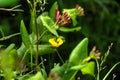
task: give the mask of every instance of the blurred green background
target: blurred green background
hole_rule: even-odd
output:
[[[108,58],[106,63],[107,67],[108,68],[103,71],[103,76],[116,62],[120,61],[120,7],[119,0],[57,0],[58,1],[60,10],[61,10],[64,8],[72,8],[76,6],[76,4],[77,4],[81,5],[84,9],[85,13],[85,16],[77,18],[79,26],[80,24],[82,28],[82,30],[81,31],[73,33],[67,33],[65,34],[66,38],[66,42],[64,46],[58,50],[62,52],[61,53],[62,57],[66,59],[66,58],[70,57],[68,55],[78,42],[85,37],[88,37],[89,39],[89,51],[91,50],[94,45],[96,45],[98,50],[102,53],[102,55],[107,51],[108,47],[112,42],[113,44],[113,45],[110,51],[110,54]],[[16,5],[20,4],[23,6],[19,7],[25,11],[23,12],[12,12],[4,11],[0,10],[0,30],[2,30],[3,31],[5,36],[18,32],[19,32],[19,28],[20,20],[23,19],[26,23],[27,28],[29,29],[29,23],[30,17],[29,10],[27,5],[26,0],[12,0],[10,4],[10,1],[9,3],[7,2],[11,0],[0,0],[0,7],[9,8],[13,7]],[[21,40],[20,36],[16,36],[18,37],[14,37],[8,40],[2,41],[0,41],[0,44],[3,44],[8,45],[13,42],[14,43],[18,44],[19,47]],[[113,74],[117,75],[117,77],[114,79],[117,80],[118,78],[118,75],[120,75],[120,66],[117,66],[114,71],[113,70],[111,74],[109,80],[112,78],[112,74]],[[47,0],[47,3],[45,7],[45,11],[49,11],[49,10],[52,5],[56,0],[51,0]],[[2,33],[0,33],[0,37],[2,37]],[[65,51],[68,50],[67,52]],[[5,4],[2,4],[3,3]],[[67,54],[64,54],[65,53]]]

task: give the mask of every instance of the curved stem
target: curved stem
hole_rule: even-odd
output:
[[[113,69],[119,64],[120,64],[120,62],[119,62],[115,64],[109,71],[105,76],[103,79],[103,80],[107,80],[106,79]]]
[[[56,53],[57,51],[58,56],[63,64],[64,64],[64,62],[58,51],[56,49]]]
[[[99,80],[100,70],[99,63],[97,59],[96,58],[97,70],[97,80]]]

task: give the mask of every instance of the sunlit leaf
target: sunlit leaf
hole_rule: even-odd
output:
[[[11,51],[15,46],[16,45],[12,43],[12,44],[9,45],[4,51],[5,54]]]
[[[14,71],[13,70],[15,66],[14,67],[15,61],[15,59],[16,55],[15,57],[16,51],[12,48],[14,48],[15,44],[10,44],[0,55],[0,69],[2,69],[2,72],[3,70],[5,80],[12,80],[14,76],[14,72],[13,74]]]
[[[79,65],[73,66],[69,69],[74,70],[79,70],[86,66],[87,64],[88,63],[81,65],[82,64]]]
[[[88,74],[94,76],[95,66],[95,62],[94,61],[90,61],[86,66],[81,69],[82,74]]]
[[[37,72],[34,76],[31,77],[27,80],[45,80],[41,72]]]
[[[58,37],[59,36],[56,30],[57,27],[58,29],[58,27],[49,16],[42,16],[40,17],[43,24],[43,26],[45,26],[48,30],[49,31],[53,34]]]
[[[69,62],[70,62],[72,66],[79,65],[83,60],[84,59],[87,57],[88,51],[87,52],[88,48],[88,38],[84,38],[81,42],[80,40],[80,43],[75,47],[71,53],[70,57],[69,58]]]

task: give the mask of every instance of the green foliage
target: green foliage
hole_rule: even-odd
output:
[[[52,14],[56,12],[54,11],[58,8],[58,4],[57,1],[55,2],[54,3],[51,8],[49,12],[50,17],[54,20],[55,18],[55,14]]]
[[[43,77],[41,72],[37,72],[34,76],[31,77],[27,80],[45,80]]]
[[[93,61],[89,62],[86,66],[81,69],[82,72],[85,76],[85,74],[89,74],[93,76],[96,74],[94,74],[95,70],[95,63],[96,62]]]
[[[87,53],[88,45],[88,38],[83,39],[76,47],[75,47],[71,53],[69,60],[70,63],[75,66],[81,64],[83,60],[87,57],[88,51]]]
[[[85,77],[82,79],[86,79],[88,74],[88,76],[92,76],[95,80],[99,80],[101,79],[106,80],[111,72],[116,66],[120,64],[120,62],[116,63],[102,78],[101,72],[104,71],[104,66],[108,56],[111,46],[109,46],[107,53],[105,53],[103,57],[100,57],[100,52],[94,47],[89,53],[90,48],[88,46],[88,40],[89,38],[90,45],[95,43],[90,41],[92,39],[96,40],[97,46],[101,46],[104,44],[100,44],[99,38],[96,38],[96,35],[100,37],[102,32],[98,30],[104,30],[104,33],[109,34],[110,30],[111,29],[107,27],[103,28],[105,24],[105,26],[113,26],[108,20],[112,21],[114,18],[120,16],[110,16],[112,11],[108,10],[109,7],[105,6],[111,2],[109,0],[103,1],[105,0],[98,1],[100,0],[94,0],[90,1],[86,0],[76,1],[70,2],[72,1],[55,1],[50,9],[45,9],[46,5],[48,5],[46,1],[44,0],[28,0],[26,1],[29,7],[29,12],[30,20],[27,21],[22,19],[20,23],[20,33],[16,33],[12,34],[6,36],[2,26],[2,28],[0,28],[0,32],[2,36],[0,39],[1,43],[2,42],[9,40],[14,37],[17,38],[18,35],[21,40],[20,42],[20,46],[16,44],[11,44],[6,48],[5,44],[0,43],[0,78],[7,80],[61,80],[76,80],[78,76],[79,77]],[[74,6],[74,3],[87,3],[85,5],[89,7],[85,8],[86,11],[86,18],[79,17],[84,15],[84,11],[82,7],[78,5],[75,4],[77,7]],[[96,28],[92,31],[91,26],[91,22],[93,27],[95,27]],[[12,2],[12,0],[10,4],[5,4],[4,7],[9,6]],[[114,21],[113,20],[114,26],[118,26]],[[109,25],[103,23],[108,21]],[[78,32],[81,30],[81,25],[82,27],[82,33]],[[87,36],[86,38],[81,37],[82,35]],[[56,14],[56,9],[58,9],[58,14]],[[73,5],[67,4],[67,2],[73,4]],[[91,18],[91,15],[94,15],[94,18]],[[114,32],[114,35],[117,35],[117,32]],[[72,43],[69,39],[69,38],[73,40]],[[115,21],[119,22],[119,18]],[[118,4],[114,3],[112,4],[116,5]],[[56,60],[56,57],[60,58]],[[98,11],[100,8],[101,12]],[[84,4],[81,5],[85,7]],[[96,22],[93,24],[94,20]],[[120,28],[115,28],[116,30]],[[73,46],[76,44],[75,48]],[[106,49],[102,48],[100,48],[104,50]],[[99,17],[96,15],[100,15]],[[103,18],[108,17],[105,19]],[[17,6],[13,7],[14,8]],[[22,9],[17,9],[20,10]],[[96,34],[91,34],[94,33]],[[77,36],[77,41],[76,39]]]
[[[56,30],[58,27],[52,20],[50,17],[46,16],[42,16],[40,17],[43,24],[43,26],[44,26],[53,34],[57,37],[59,36]]]
[[[12,80],[14,77],[14,71],[13,71],[15,67],[15,59],[16,55],[15,57],[16,53],[13,49],[15,46],[15,44],[10,44],[0,55],[0,70],[3,72],[1,73],[5,75],[2,76],[4,76],[6,80]]]
[[[31,47],[31,43],[29,37],[29,36],[24,23],[23,20],[21,21],[20,30],[21,34],[24,45],[29,49]]]
[[[43,44],[37,46],[40,47],[38,49],[39,55],[43,55],[52,53],[56,52],[56,49],[52,47],[52,46],[47,44],[45,45],[41,45]],[[36,51],[36,46],[34,44],[33,48],[34,46],[34,51]]]
[[[19,1],[20,0],[0,0],[0,7],[5,7],[12,6],[16,5]]]

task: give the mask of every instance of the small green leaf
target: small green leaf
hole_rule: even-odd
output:
[[[43,26],[45,26],[48,30],[49,31],[53,34],[58,37],[59,36],[56,30],[57,27],[58,29],[58,27],[49,16],[42,16],[40,17],[43,24]]]
[[[0,69],[2,69],[4,76],[5,80],[12,80],[14,76],[13,69],[15,67],[14,63],[15,65],[15,60],[16,56],[14,54],[14,49],[13,49],[15,45],[16,44],[10,44],[0,55]],[[16,52],[15,53],[16,55]]]
[[[27,49],[24,44],[23,42],[20,47],[17,49],[17,53],[19,56],[23,56]]]
[[[37,22],[39,34],[41,35],[46,31],[47,31],[46,27],[44,27],[40,18],[42,16],[48,16],[48,12],[42,12],[44,13],[40,14],[41,15],[37,17]]]
[[[50,17],[54,20],[55,18],[55,11],[58,7],[58,5],[57,1],[55,2],[54,3],[51,8],[49,12]]]
[[[70,62],[72,66],[80,65],[84,58],[85,59],[87,56],[88,51],[87,53],[88,45],[88,38],[84,38],[81,42],[80,40],[80,43],[75,47],[71,53],[70,57],[69,58],[69,62]]]
[[[34,76],[31,77],[27,80],[45,80],[41,72],[37,72]]]
[[[68,63],[65,63],[61,66],[60,67],[58,63],[52,70],[51,71],[51,72],[59,75],[62,79],[63,80],[76,80],[74,79],[76,72],[77,71],[69,69],[69,67]]]
[[[21,20],[20,31],[22,38],[22,40],[25,45],[28,49],[30,48],[31,44],[28,33],[27,31],[24,23],[23,20]]]
[[[15,46],[15,44],[11,43],[13,44],[11,44],[5,49],[3,53],[5,53],[5,54],[10,52]]]
[[[55,65],[55,66],[51,71],[51,72],[56,73],[60,76],[63,77],[68,65],[66,63],[61,66],[59,64]]]
[[[70,32],[77,31],[81,30],[81,27],[69,28],[64,27],[60,27],[59,30],[63,32]]]
[[[94,76],[95,64],[95,62],[94,61],[90,61],[86,66],[81,69],[82,74],[88,74]]]
[[[87,63],[82,65],[81,64],[76,66],[73,66],[69,69],[74,70],[79,70],[86,66]]]

